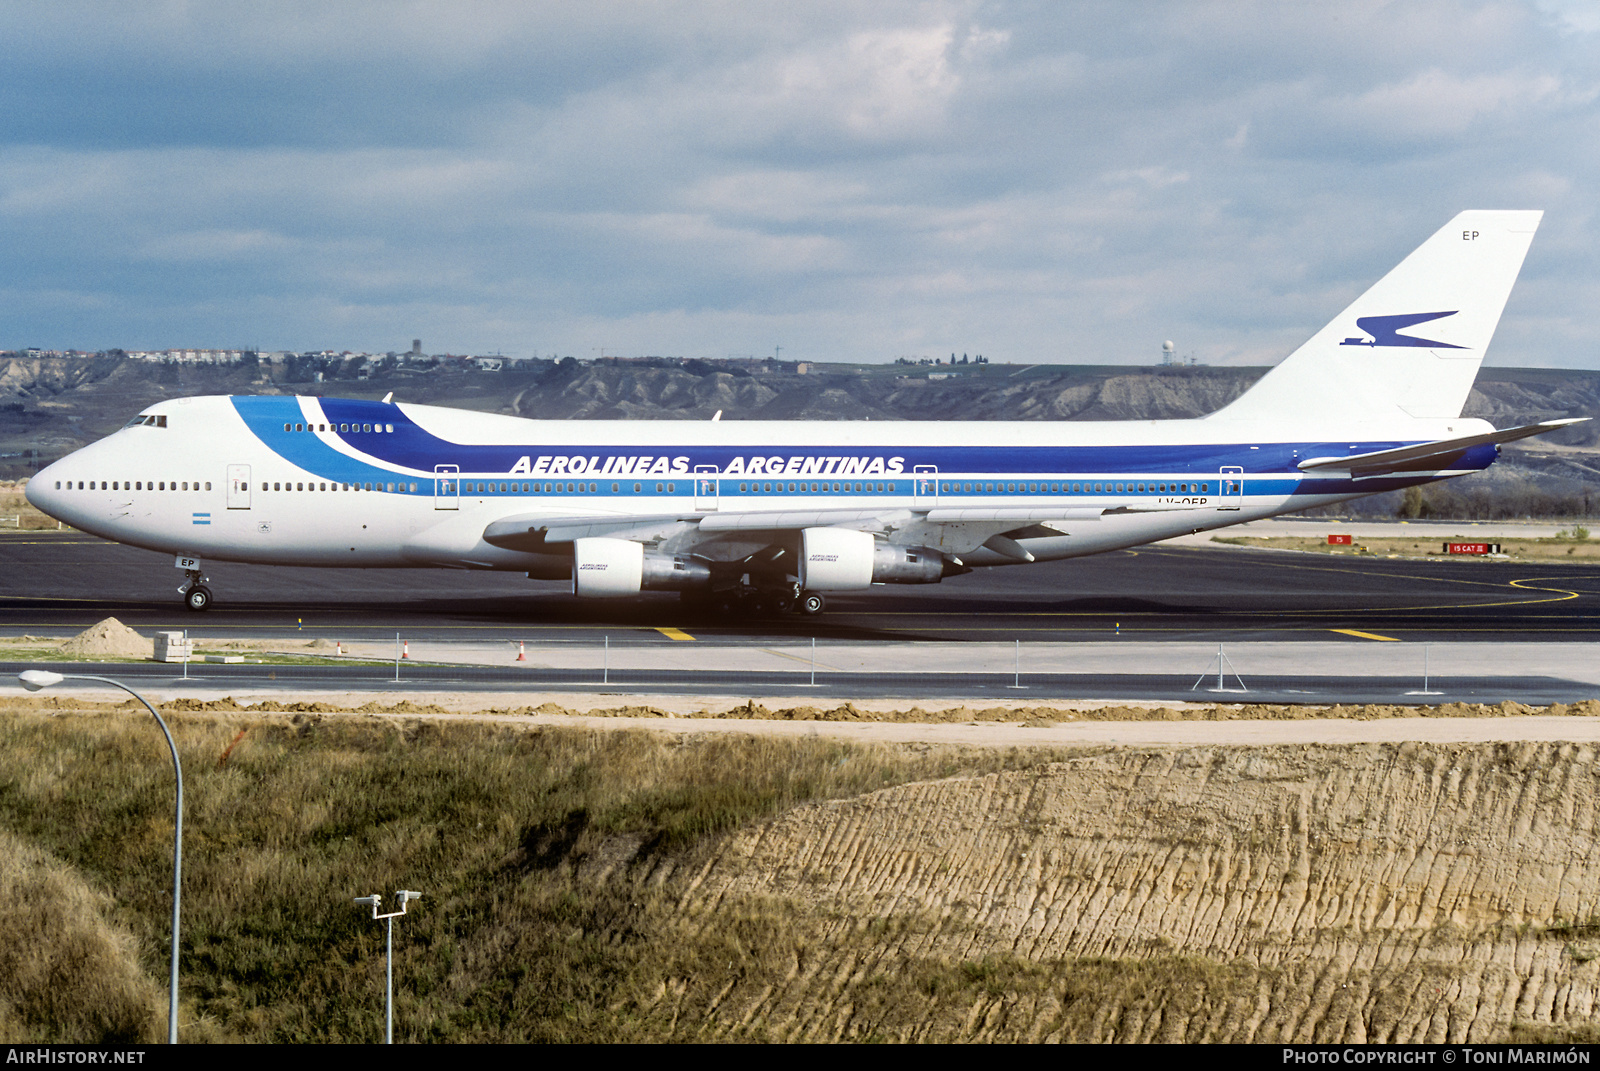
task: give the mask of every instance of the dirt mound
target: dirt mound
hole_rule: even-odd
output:
[[[110,616],[60,645],[56,650],[63,655],[132,659],[147,659],[153,656],[153,644],[151,639],[124,625],[115,618]]]

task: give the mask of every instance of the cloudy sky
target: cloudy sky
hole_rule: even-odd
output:
[[[1600,366],[1600,7],[1589,0],[1094,3],[855,0],[606,3],[103,2],[0,0],[0,347],[258,346],[265,349],[404,349],[418,336],[430,353],[733,355],[875,361],[966,352],[1008,362],[1154,363],[1164,338],[1208,364],[1270,364],[1300,343],[1461,208],[1544,208],[1547,213],[1488,360],[1496,365]]]

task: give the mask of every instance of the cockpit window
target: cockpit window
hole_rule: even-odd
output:
[[[131,419],[125,424],[124,428],[139,426],[150,426],[163,428],[167,427],[167,415],[147,414],[141,414]]]

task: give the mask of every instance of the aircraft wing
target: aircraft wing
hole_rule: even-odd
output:
[[[1591,418],[1571,418],[1548,421],[1485,433],[1405,447],[1339,457],[1320,457],[1302,460],[1297,467],[1305,472],[1335,474],[1347,472],[1356,479],[1407,471],[1427,471],[1447,467],[1450,459],[1475,446],[1505,443],[1541,434],[1586,421]]]
[[[968,552],[1005,533],[1039,524],[1097,522],[1102,516],[1203,508],[1197,504],[1153,504],[1138,507],[1110,506],[830,509],[763,511],[716,511],[642,515],[607,515],[553,516],[545,514],[517,514],[494,521],[484,529],[483,541],[503,549],[538,552],[552,551],[579,538],[606,537],[648,542],[685,535],[712,538],[723,535],[797,532],[805,528],[830,527],[870,532],[902,541],[928,544],[953,553]]]

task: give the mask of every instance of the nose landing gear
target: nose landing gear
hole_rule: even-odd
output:
[[[185,606],[189,611],[202,612],[210,608],[213,598],[212,593],[205,583],[209,578],[205,577],[199,569],[185,569],[186,583],[178,589],[183,596]]]

